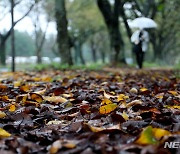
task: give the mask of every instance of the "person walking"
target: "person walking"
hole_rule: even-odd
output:
[[[131,37],[131,42],[135,43],[134,44],[133,51],[136,55],[136,60],[139,68],[141,69],[143,67],[144,55],[148,48],[149,36],[148,32],[143,29],[135,31]]]

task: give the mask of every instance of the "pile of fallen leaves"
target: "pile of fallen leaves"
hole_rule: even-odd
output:
[[[20,153],[24,154],[31,153],[48,153],[52,154],[57,153],[79,153],[83,154],[104,153],[143,153],[180,153],[180,148],[164,148],[165,143],[180,142],[180,80],[174,76],[173,71],[162,71],[136,71],[127,73],[119,72],[113,72],[57,71],[31,72],[0,73],[0,153]]]

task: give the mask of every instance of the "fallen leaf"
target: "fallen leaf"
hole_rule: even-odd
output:
[[[22,85],[21,87],[20,85],[20,90],[24,92],[26,92],[30,91],[30,85]]]
[[[180,109],[180,106],[176,105],[172,106],[168,105],[164,105],[164,107],[171,109]]]
[[[160,138],[161,140],[161,137],[170,135],[171,133],[169,131],[159,128],[153,128],[152,130],[153,134],[155,137],[155,138],[159,140]]]
[[[133,101],[127,104],[126,107],[128,108],[135,105],[139,105],[137,104],[141,105],[143,102],[139,100],[133,100]]]
[[[9,112],[14,112],[16,110],[16,106],[13,104],[12,103],[9,107]]]
[[[0,118],[4,118],[6,115],[4,112],[0,111]]]
[[[91,131],[97,133],[95,132],[100,132],[106,130],[113,130],[117,129],[120,130],[121,129],[120,124],[115,125],[108,127],[99,127],[93,126],[87,123],[84,123],[84,126],[90,129]]]
[[[1,128],[0,129],[0,138],[6,138],[11,136],[12,135],[5,130]]]
[[[108,99],[104,99],[101,104],[99,111],[101,114],[105,114],[109,113],[113,111],[117,108],[118,105],[114,103],[113,103]]]
[[[30,98],[34,101],[39,102],[37,103],[42,103],[43,102],[43,98],[40,94],[34,93],[30,93]]]
[[[44,100],[51,102],[58,103],[64,103],[68,101],[68,100],[60,96],[44,96]]]
[[[126,121],[129,120],[129,117],[125,111],[123,111],[122,116]]]
[[[3,84],[0,84],[0,91],[4,92],[5,91],[8,89],[7,85]]]
[[[104,91],[104,97],[108,99],[116,97],[117,96],[115,96],[108,94]]]
[[[177,96],[178,94],[178,92],[176,91],[169,91],[167,92],[173,95],[173,96]]]
[[[58,150],[62,148],[62,145],[61,140],[58,140],[54,142],[50,148],[49,152],[51,153],[49,154],[55,154],[59,151]]]
[[[160,142],[158,142],[153,134],[153,130],[152,126],[147,126],[149,127],[144,128],[139,137],[135,142],[136,143],[142,145],[154,144],[158,144]]]
[[[49,149],[50,154],[54,154],[58,152],[60,149],[64,147],[65,148],[71,149],[75,148],[77,143],[79,142],[75,140],[58,140],[56,141],[51,145],[50,150]]]
[[[140,91],[143,92],[148,91],[148,89],[143,87],[144,88],[140,88]]]
[[[62,123],[62,121],[58,120],[51,120],[53,121],[49,121],[46,125],[57,125]]]
[[[118,103],[119,101],[123,101],[129,98],[130,97],[123,94],[119,94],[121,95],[118,95],[117,99]]]

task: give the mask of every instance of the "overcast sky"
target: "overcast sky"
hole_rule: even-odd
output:
[[[25,31],[31,34],[33,33],[34,28],[31,20],[30,17],[26,16],[28,17],[26,17],[18,23],[15,27],[15,29],[21,31]],[[0,22],[0,31],[2,32],[4,30],[9,30],[11,26],[11,18],[10,14],[7,14]],[[47,34],[56,34],[56,26],[54,22],[51,22],[49,25]],[[16,10],[14,14],[15,21],[22,17],[23,15],[24,14],[17,11]],[[40,16],[41,24],[42,28],[45,28],[46,27],[46,23],[44,17],[42,15]]]

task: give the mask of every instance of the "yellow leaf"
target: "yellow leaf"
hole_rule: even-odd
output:
[[[172,106],[167,105],[163,106],[170,109],[180,109],[180,106],[176,105]]]
[[[9,112],[14,112],[16,110],[16,106],[13,104],[12,103],[9,107]]]
[[[148,89],[143,87],[143,88],[140,89],[141,93],[142,92],[148,91]]]
[[[173,95],[173,96],[177,96],[178,94],[178,92],[174,91],[169,91],[167,92]]]
[[[15,88],[19,87],[22,83],[21,81],[14,81],[14,86]]]
[[[113,111],[117,108],[117,104],[113,103],[108,99],[104,99],[101,104],[101,106],[99,110],[99,111],[101,114],[105,114],[109,113]]]
[[[4,112],[0,111],[0,118],[4,118],[6,115]]]
[[[45,77],[44,77],[40,80],[46,82],[51,82],[52,80],[52,78],[47,76]]]
[[[20,88],[20,90],[24,92],[28,92],[30,89],[30,85],[22,85]]]
[[[49,152],[51,153],[49,154],[55,154],[59,151],[58,150],[62,148],[62,145],[61,140],[58,140],[54,142],[51,147]]]
[[[6,91],[8,89],[7,85],[3,84],[0,84],[0,91]]]
[[[112,96],[112,98],[117,97],[109,94],[107,94],[104,90],[104,97],[108,99],[110,99]]]
[[[121,95],[118,95],[117,101],[120,102],[118,101],[123,101],[129,98],[130,97],[123,94],[119,94]]]
[[[75,148],[77,143],[79,142],[75,140],[58,140],[54,142],[50,148],[50,149],[49,153],[52,154],[56,154],[60,149],[64,147],[65,148],[71,149]]]
[[[153,134],[153,130],[152,126],[149,126],[145,128],[144,129],[141,133],[139,138],[135,141],[135,143],[143,145],[154,144],[158,144],[159,143],[156,139]]]
[[[64,142],[63,147],[70,149],[72,149],[76,147],[76,144],[72,143],[65,143]]]
[[[0,138],[6,138],[11,136],[12,135],[5,130],[1,128],[0,129]]]
[[[126,112],[123,111],[122,117],[126,120],[129,120],[129,117]]]
[[[92,126],[87,123],[84,123],[84,126],[88,127],[92,132],[99,132],[105,130],[103,129],[105,128]]]
[[[72,92],[71,94],[62,94],[62,96],[68,98],[73,96]]]
[[[163,97],[163,95],[154,96],[157,98],[160,99],[164,98]]]
[[[34,93],[30,93],[30,98],[34,101],[39,102],[37,103],[42,103],[43,101],[43,97],[39,94]]]
[[[0,98],[2,101],[6,101],[9,100],[8,96],[4,95],[6,96],[0,96]]]
[[[48,96],[44,96],[44,100],[51,102],[58,103],[64,103],[68,101],[68,100],[60,96],[51,96],[53,97]]]
[[[170,135],[171,133],[169,131],[159,128],[153,128],[152,130],[153,134],[156,138],[157,139],[159,140],[161,137]]]

